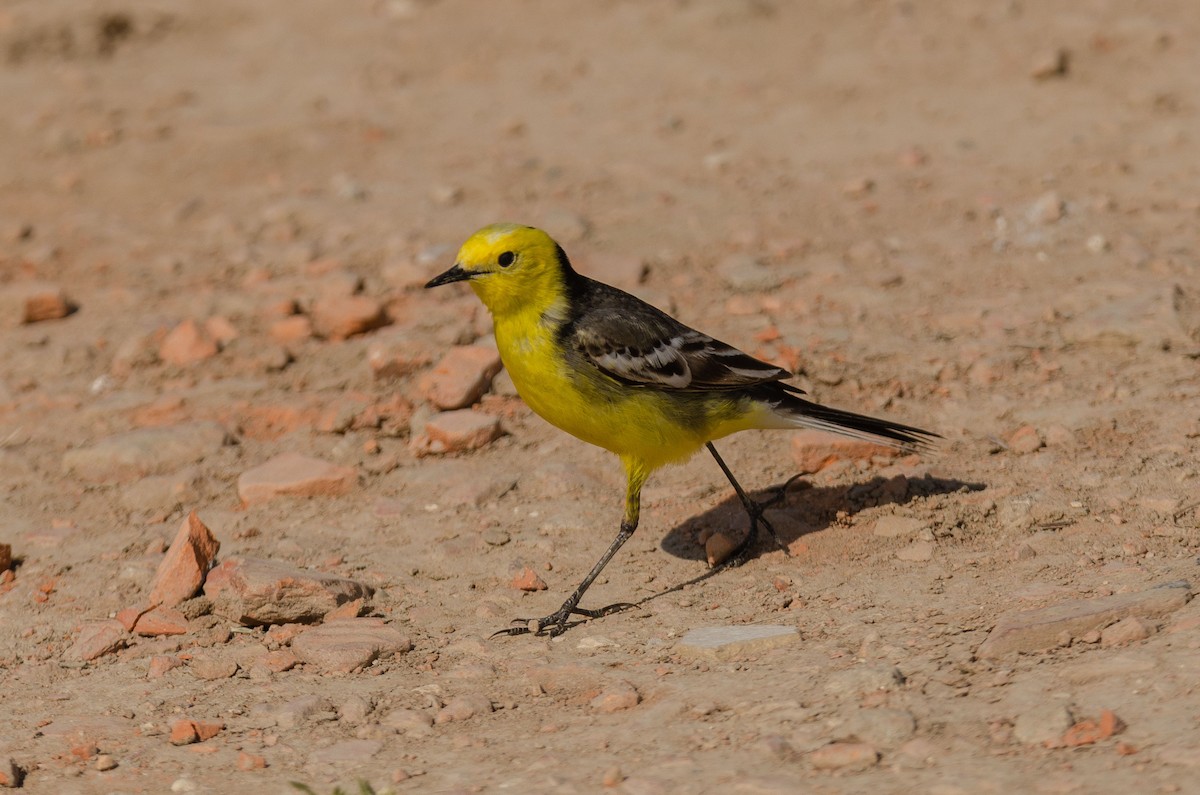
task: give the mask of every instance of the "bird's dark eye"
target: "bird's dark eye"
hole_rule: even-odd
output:
[[[515,254],[510,251],[505,251],[500,254],[498,258],[498,264],[502,267],[508,267],[515,261]]]

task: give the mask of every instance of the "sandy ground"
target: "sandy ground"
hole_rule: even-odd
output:
[[[1200,792],[1200,602],[1187,600],[1197,579],[1200,424],[1200,140],[1200,19],[1184,0],[1138,3],[678,2],[217,2],[13,0],[0,4],[0,292],[0,537],[17,559],[0,596],[0,773],[44,793],[287,792],[296,779],[323,793],[361,778],[403,792],[989,793]],[[473,453],[417,456],[423,425],[437,419],[419,384],[448,346],[487,340],[488,320],[467,289],[419,290],[475,228],[500,219],[545,226],[586,272],[620,283],[714,335],[797,371],[797,383],[823,402],[934,429],[947,438],[937,456],[839,461],[796,484],[771,514],[793,555],[763,545],[748,564],[555,638],[487,638],[512,617],[550,613],[609,543],[621,511],[617,461],[545,425],[496,382],[475,410],[500,418],[505,435]],[[253,556],[320,570],[376,588],[362,612],[403,633],[413,648],[337,674],[312,661],[279,672],[260,664],[268,651],[288,653],[291,630],[241,627],[192,599],[186,635],[120,638],[125,648],[83,662],[73,650],[86,629],[145,599],[166,544],[192,509],[222,543],[218,561]],[[710,459],[660,472],[647,489],[641,529],[586,599],[590,605],[648,597],[706,572],[699,533],[741,528],[745,517]],[[285,452],[353,468],[346,494],[241,504],[238,476]],[[788,433],[746,433],[721,447],[743,484],[764,496],[798,469]],[[358,292],[390,325],[338,341],[316,315],[321,298]],[[708,655],[682,640],[693,629],[751,624],[791,628],[792,638]],[[217,343],[192,362],[160,356],[167,333],[191,318]],[[65,318],[20,323],[29,282],[76,307]],[[167,735],[181,718],[225,725],[214,738],[176,747]],[[1050,635],[986,654],[988,635],[1041,622]],[[126,467],[113,453],[139,428],[163,432]],[[372,372],[372,345],[410,366],[386,378]],[[526,565],[550,587],[527,594],[510,583]],[[188,435],[212,421],[228,436],[207,447]],[[1169,583],[1181,597],[1165,608],[1150,605]],[[153,676],[156,656],[183,664]]]

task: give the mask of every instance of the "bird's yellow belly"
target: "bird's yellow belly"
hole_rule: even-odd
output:
[[[506,337],[498,325],[497,339],[504,364],[519,394],[531,409],[550,423],[582,440],[653,467],[689,457],[711,437],[706,417],[693,417],[683,422],[677,411],[666,411],[660,393],[620,385],[598,373],[591,376],[573,371],[559,356],[549,355],[552,339]]]

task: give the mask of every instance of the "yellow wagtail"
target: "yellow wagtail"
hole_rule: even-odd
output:
[[[544,419],[578,438],[618,454],[627,478],[624,512],[617,537],[569,598],[552,614],[502,634],[560,634],[570,626],[573,613],[593,619],[630,606],[624,603],[593,611],[578,606],[586,590],[638,526],[641,490],[649,475],[663,465],[687,459],[706,446],[734,488],[750,517],[750,531],[726,565],[738,565],[754,541],[760,522],[776,537],[759,504],[749,499],[713,446],[711,441],[746,429],[815,428],[904,448],[921,449],[940,436],[917,428],[826,407],[801,398],[803,391],[782,381],[792,375],[685,325],[660,310],[620,290],[575,273],[563,249],[542,230],[514,224],[495,224],[477,231],[462,247],[452,268],[427,283],[428,288],[466,280],[493,317],[497,344],[504,365],[524,402]]]

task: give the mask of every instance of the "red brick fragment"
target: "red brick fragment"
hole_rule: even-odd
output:
[[[148,678],[160,678],[171,670],[182,666],[186,663],[180,657],[172,655],[156,655],[150,658],[148,669]]]
[[[549,587],[532,568],[526,566],[521,569],[513,578],[510,584],[513,588],[524,591],[531,592],[545,590]]]
[[[315,300],[312,309],[312,320],[314,329],[319,336],[334,340],[340,340],[384,326],[390,322],[381,304],[371,297],[360,295],[329,295]]]
[[[167,363],[185,367],[215,356],[219,349],[215,340],[193,319],[189,318],[178,324],[163,338],[158,350],[159,358]]]
[[[12,548],[10,544],[4,543],[0,543],[0,572],[6,571],[12,567]]]
[[[499,353],[495,348],[471,345],[455,347],[448,352],[431,371],[422,376],[418,384],[418,389],[422,396],[436,407],[443,410],[461,409],[473,404],[479,400],[501,368]]]
[[[484,446],[500,436],[501,430],[499,418],[467,409],[443,412],[434,416],[427,421],[424,435],[413,441],[413,450],[419,455],[434,453],[447,453],[473,450]]]
[[[32,323],[61,318],[69,314],[73,307],[60,286],[52,283],[39,281],[29,281],[10,284],[0,289],[0,325],[9,326]]]
[[[1097,743],[1123,731],[1125,727],[1124,723],[1110,710],[1103,710],[1097,720],[1087,719],[1076,723],[1063,735],[1062,744],[1069,747],[1073,747]]]
[[[156,573],[148,598],[149,604],[173,607],[196,594],[220,547],[220,543],[193,510],[184,520]]]
[[[240,751],[237,758],[237,769],[244,771],[251,771],[267,768],[267,763],[264,757],[260,755],[251,754],[244,751]]]

